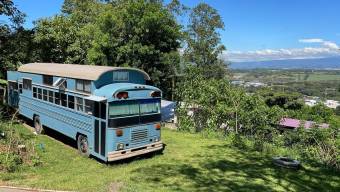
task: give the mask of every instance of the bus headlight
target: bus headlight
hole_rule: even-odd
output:
[[[155,142],[158,142],[159,140],[158,136],[157,138],[156,136],[154,139]]]
[[[124,144],[122,143],[118,143],[117,146],[117,150],[123,150],[124,148]]]

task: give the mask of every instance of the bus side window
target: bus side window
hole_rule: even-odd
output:
[[[93,115],[98,118],[105,119],[106,119],[106,104],[102,102],[94,102],[94,104]]]
[[[63,93],[60,93],[61,103],[62,106],[67,107],[67,95]]]
[[[49,91],[48,94],[48,101],[52,103],[53,103],[53,91]]]
[[[94,101],[89,100],[85,100],[85,113],[90,114],[88,115],[92,115],[94,112],[93,108],[94,110]]]
[[[100,110],[100,118],[102,119],[106,119],[106,103],[102,102],[99,104],[101,105],[100,108],[101,112]]]
[[[33,97],[36,98],[37,98],[37,88],[35,87],[33,87]]]
[[[10,90],[14,91],[12,90],[18,90],[18,84],[15,82],[9,82],[9,86],[8,84]]]
[[[60,105],[60,93],[56,92],[54,92],[55,98],[55,104]]]
[[[76,98],[76,110],[79,111],[83,112],[84,111],[83,107],[84,103],[83,98],[77,97]]]
[[[47,92],[48,91],[44,89],[43,92],[43,100],[46,101],[47,101],[48,97]]]
[[[42,90],[43,89],[39,88],[37,90],[37,95],[38,99],[42,99]]]
[[[75,103],[74,99],[74,96],[70,95],[68,95],[68,108],[72,109],[76,108],[75,107],[74,101]]]
[[[22,90],[23,86],[22,83],[19,83],[19,93],[22,94]]]
[[[32,80],[30,79],[23,78],[23,89],[30,90],[32,89]]]

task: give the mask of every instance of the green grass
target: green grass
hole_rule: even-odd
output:
[[[206,139],[197,134],[184,133],[163,129],[163,139],[167,146],[164,154],[146,158],[141,158],[107,165],[96,160],[79,156],[76,149],[45,135],[35,137],[36,144],[43,143],[46,151],[39,150],[44,165],[38,167],[26,168],[14,173],[0,173],[0,179],[3,184],[49,189],[84,191],[109,191],[120,186],[120,191],[340,191],[340,180],[339,173],[306,165],[304,169],[297,171],[280,168],[273,166],[271,160],[271,155],[265,155],[249,149],[239,149],[231,146],[229,142],[216,139]],[[15,128],[28,133],[21,125]]]

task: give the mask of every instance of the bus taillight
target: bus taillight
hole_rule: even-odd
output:
[[[130,96],[128,96],[128,92],[119,92],[119,94],[118,92],[116,96],[118,99],[122,99],[122,98],[126,99]]]
[[[155,124],[154,126],[156,130],[160,130],[161,128],[161,124],[159,123]]]
[[[155,91],[151,92],[151,97],[161,97],[161,92],[159,91]]]

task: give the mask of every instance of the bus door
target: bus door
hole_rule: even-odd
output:
[[[13,107],[18,107],[19,102],[19,98],[18,83],[14,82],[9,82],[8,87],[8,104]]]
[[[94,150],[96,153],[101,155],[104,156],[106,155],[106,130],[107,130],[106,127],[106,103],[104,102],[95,102],[94,109],[94,134]]]

